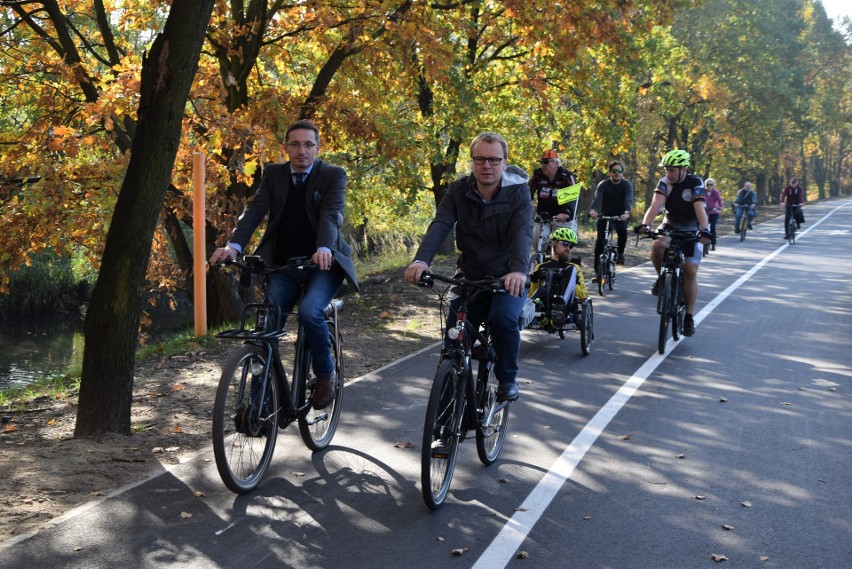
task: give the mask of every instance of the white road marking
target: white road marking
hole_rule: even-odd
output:
[[[473,565],[473,569],[495,569],[504,567],[509,563],[532,529],[582,459],[611,421],[642,385],[647,378],[668,356],[683,338],[675,342],[670,337],[665,354],[654,353],[625,383],[586,425],[557,459],[496,537]],[[707,304],[694,318],[697,325],[709,314],[726,298],[746,282],[759,270],[790,245],[785,241],[783,245],[768,255]],[[846,206],[848,202],[835,208],[799,235],[803,236],[818,226],[839,209]]]

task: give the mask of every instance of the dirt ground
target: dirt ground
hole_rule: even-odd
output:
[[[209,444],[213,399],[221,368],[234,342],[220,341],[214,348],[200,349],[178,356],[152,358],[137,365],[132,412],[133,435],[111,435],[74,439],[75,402],[38,398],[24,411],[0,410],[0,543],[19,535],[36,532],[40,526],[80,505],[142,479],[162,466],[176,464]],[[440,337],[437,302],[432,292],[403,283],[401,271],[362,278],[362,294],[345,296],[346,306],[343,313],[345,369],[347,378],[355,378],[436,342]],[[584,259],[586,280],[591,290],[593,234],[583,234],[578,252]],[[626,253],[628,267],[646,262],[650,241],[642,241],[637,248],[631,236]],[[762,207],[758,223],[783,213],[783,208]],[[727,211],[718,234],[731,233]],[[452,271],[453,259],[437,265],[446,272]]]

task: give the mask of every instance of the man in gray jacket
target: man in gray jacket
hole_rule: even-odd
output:
[[[258,189],[242,212],[226,247],[218,248],[210,258],[210,265],[217,265],[227,259],[233,260],[240,254],[263,219],[268,217],[267,227],[255,252],[270,266],[284,266],[291,259],[303,257],[311,260],[317,267],[308,270],[279,272],[271,275],[270,292],[283,313],[291,312],[298,300],[299,304],[298,318],[305,330],[304,339],[311,354],[313,368],[317,381],[311,400],[313,408],[321,409],[333,402],[336,378],[323,311],[337,292],[345,277],[355,290],[359,290],[349,244],[344,241],[341,231],[345,206],[346,172],[341,168],[316,159],[320,141],[318,128],[309,121],[296,121],[289,126],[285,135],[285,150],[289,159],[288,163],[267,165]],[[305,294],[300,300],[303,285]]]
[[[525,289],[532,236],[532,210],[526,180],[507,171],[508,147],[504,137],[492,132],[485,132],[476,137],[470,147],[472,175],[461,177],[450,185],[415,255],[415,260],[405,271],[405,281],[416,284],[423,273],[429,271],[429,265],[443,240],[455,228],[456,245],[460,252],[457,265],[468,279],[482,279],[489,277],[501,278],[508,294],[481,295],[470,309],[467,317],[475,325],[488,318],[496,353],[495,374],[500,384],[499,399],[512,401],[518,397],[517,373],[520,338],[518,319],[525,302]],[[455,325],[457,304],[453,301],[447,321],[447,327]]]

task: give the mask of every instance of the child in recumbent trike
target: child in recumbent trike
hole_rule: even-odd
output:
[[[568,324],[577,324],[576,315],[580,312],[579,305],[589,297],[580,266],[579,258],[571,259],[571,252],[577,241],[577,234],[571,228],[558,228],[550,234],[551,246],[551,260],[539,264],[530,275],[531,285],[529,296],[535,304],[536,317],[529,328],[543,330],[551,333],[565,330]]]

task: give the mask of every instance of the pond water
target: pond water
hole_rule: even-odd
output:
[[[59,374],[71,367],[82,364],[84,340],[81,318],[62,315],[20,316],[11,321],[0,321],[0,389],[23,386],[39,378],[52,373]]]

